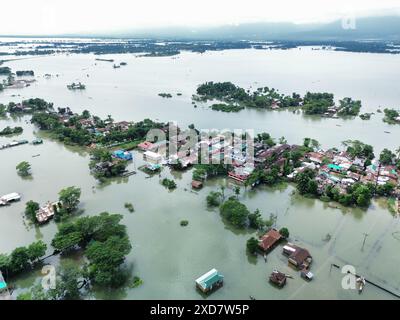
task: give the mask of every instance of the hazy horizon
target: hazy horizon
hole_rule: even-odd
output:
[[[245,4],[226,0],[215,1],[205,0],[200,4],[182,0],[161,1],[157,0],[150,0],[145,3],[125,0],[104,1],[100,4],[92,0],[83,1],[73,0],[68,1],[32,0],[22,0],[17,3],[8,3],[1,5],[5,14],[0,21],[0,34],[14,36],[82,34],[97,34],[131,30],[136,31],[154,28],[183,27],[194,27],[199,28],[260,22],[275,22],[312,23],[333,21],[348,16],[367,16],[391,14],[400,14],[400,6],[398,1],[392,0],[338,0],[334,2],[328,2],[317,0],[306,0],[302,1],[282,0],[278,2],[267,0],[248,0]]]

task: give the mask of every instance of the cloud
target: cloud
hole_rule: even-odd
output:
[[[0,23],[0,33],[5,34],[58,34],[67,33],[112,31],[124,29],[137,29],[149,27],[172,26],[180,26],[184,25],[199,26],[244,23],[242,22],[276,21],[306,22],[331,20],[349,14],[361,12],[369,14],[382,10],[399,6],[398,0],[338,0],[332,1],[310,0],[249,0],[245,1],[229,0],[167,0],[132,0],[108,0],[104,1],[92,0],[20,0],[16,2],[10,1],[1,5],[3,14]]]

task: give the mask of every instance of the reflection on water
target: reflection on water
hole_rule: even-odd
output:
[[[309,249],[314,259],[312,270],[317,278],[307,284],[288,266],[280,245],[270,253],[266,264],[262,257],[253,257],[246,252],[246,241],[257,234],[253,231],[240,231],[225,223],[216,209],[206,207],[206,195],[224,185],[226,198],[234,194],[232,181],[212,178],[201,191],[191,192],[191,171],[171,172],[168,168],[152,178],[140,170],[130,177],[113,179],[100,184],[89,174],[89,153],[81,148],[64,145],[29,125],[29,116],[0,120],[0,127],[21,125],[25,131],[18,139],[32,140],[38,137],[44,138],[44,145],[26,145],[0,151],[0,195],[19,191],[23,197],[22,201],[0,209],[0,252],[9,252],[18,246],[23,246],[42,238],[49,246],[48,253],[53,252],[50,243],[59,226],[53,221],[40,228],[27,225],[24,219],[25,202],[32,200],[43,203],[57,199],[61,188],[74,185],[82,188],[82,215],[93,215],[106,211],[124,215],[123,223],[127,225],[133,248],[126,262],[127,269],[144,280],[144,285],[134,289],[127,286],[118,290],[106,291],[96,290],[91,298],[134,299],[197,299],[204,298],[195,290],[194,279],[214,267],[225,275],[225,286],[206,299],[247,299],[251,295],[258,299],[366,299],[391,297],[375,288],[368,286],[362,295],[341,288],[341,272],[330,268],[331,263],[354,265],[359,273],[399,292],[400,280],[396,266],[400,265],[400,255],[392,254],[398,251],[400,242],[391,235],[400,233],[399,219],[393,217],[381,200],[375,201],[368,210],[346,208],[299,196],[290,183],[272,187],[263,186],[255,190],[242,188],[238,199],[246,204],[251,212],[259,209],[266,220],[272,214],[277,215],[276,226],[290,229],[291,240]],[[244,110],[236,114],[213,112],[201,104],[194,109],[190,99],[197,85],[205,81],[231,81],[246,88],[256,83],[280,88],[282,92],[331,91],[339,98],[347,96],[362,100],[364,112],[374,112],[379,105],[396,106],[400,100],[400,93],[396,87],[400,66],[399,56],[296,50],[279,51],[234,50],[227,52],[215,52],[202,54],[183,53],[179,59],[161,58],[136,58],[130,55],[112,57],[129,62],[126,67],[116,71],[108,64],[96,63],[93,55],[53,56],[7,63],[14,69],[34,70],[38,81],[30,87],[19,90],[6,90],[0,94],[0,104],[37,96],[55,102],[55,106],[68,107],[78,112],[88,109],[94,114],[104,117],[111,113],[116,120],[159,119],[163,121],[176,120],[182,128],[193,122],[197,128],[238,128],[269,132],[275,137],[285,136],[290,143],[300,143],[304,137],[316,138],[325,146],[340,146],[343,140],[357,139],[373,144],[377,153],[384,148],[397,149],[400,126],[390,126],[382,122],[382,114],[375,114],[369,122],[358,119],[325,119],[307,116],[288,110],[278,111]],[[267,277],[275,268],[295,275],[284,289],[278,290],[268,284]],[[19,292],[40,280],[40,269],[11,280]],[[20,179],[15,170],[16,164],[25,160],[32,164],[33,180]],[[80,263],[82,257],[77,253],[45,263]],[[87,86],[86,92],[70,92],[65,85],[74,81],[83,81]],[[178,188],[171,193],[159,183],[164,178],[175,179]],[[158,92],[182,92],[183,96],[166,99],[158,98]],[[135,152],[135,167],[139,168],[144,163],[140,152]],[[135,213],[131,214],[123,207],[126,202],[134,203]],[[369,234],[363,251],[361,250],[364,232]],[[186,228],[180,227],[179,222],[184,219],[190,222]],[[0,137],[0,145],[15,138]],[[59,77],[43,78],[46,73],[59,74]],[[238,68],[245,59],[247,68]]]

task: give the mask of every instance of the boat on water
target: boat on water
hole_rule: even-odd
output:
[[[30,143],[26,140],[22,140],[18,141],[13,141],[10,143],[4,145],[0,145],[0,149],[4,149],[13,147],[25,144],[26,144]]]
[[[11,202],[15,202],[20,200],[21,199],[21,195],[18,193],[14,192],[0,197],[0,206],[4,206],[10,204]]]
[[[361,293],[363,292],[361,291],[363,291],[366,284],[366,281],[364,277],[360,276],[360,277],[356,279],[356,282],[358,286],[358,292]]]
[[[43,140],[39,138],[38,138],[32,141],[33,146],[34,145],[36,145],[43,144]]]

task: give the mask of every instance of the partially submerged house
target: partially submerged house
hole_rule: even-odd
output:
[[[204,293],[208,293],[219,288],[224,285],[223,284],[223,279],[224,279],[223,275],[219,273],[216,269],[213,269],[208,272],[197,279],[195,280],[196,284],[196,287]]]
[[[275,229],[270,229],[259,241],[259,246],[260,250],[266,253],[268,252],[275,247],[275,245],[279,243],[279,242],[282,238],[281,234]]]
[[[143,141],[145,142],[140,143],[138,146],[139,149],[143,151],[149,151],[153,150],[154,146],[154,144],[148,141]]]
[[[115,157],[115,158],[127,161],[133,160],[133,156],[132,153],[129,152],[124,150],[118,150],[113,153],[113,157]]]
[[[144,156],[145,160],[150,161],[157,163],[161,162],[162,158],[162,155],[159,155],[161,154],[150,151],[146,151],[144,154]]]
[[[39,209],[36,213],[36,217],[37,221],[41,224],[45,223],[51,219],[53,218],[56,213],[56,210],[59,209],[60,205],[60,203],[58,202],[53,202],[55,203],[48,202],[46,205],[40,208]]]
[[[192,188],[195,189],[201,189],[203,186],[203,182],[195,180],[193,180],[191,184]]]
[[[286,283],[287,277],[285,274],[280,272],[276,270],[274,270],[271,274],[269,278],[269,281],[275,285],[279,287],[283,287]]]
[[[312,262],[312,257],[308,250],[305,249],[289,243],[283,247],[283,254],[288,256],[288,259],[289,263],[299,269],[309,269],[310,266]]]

